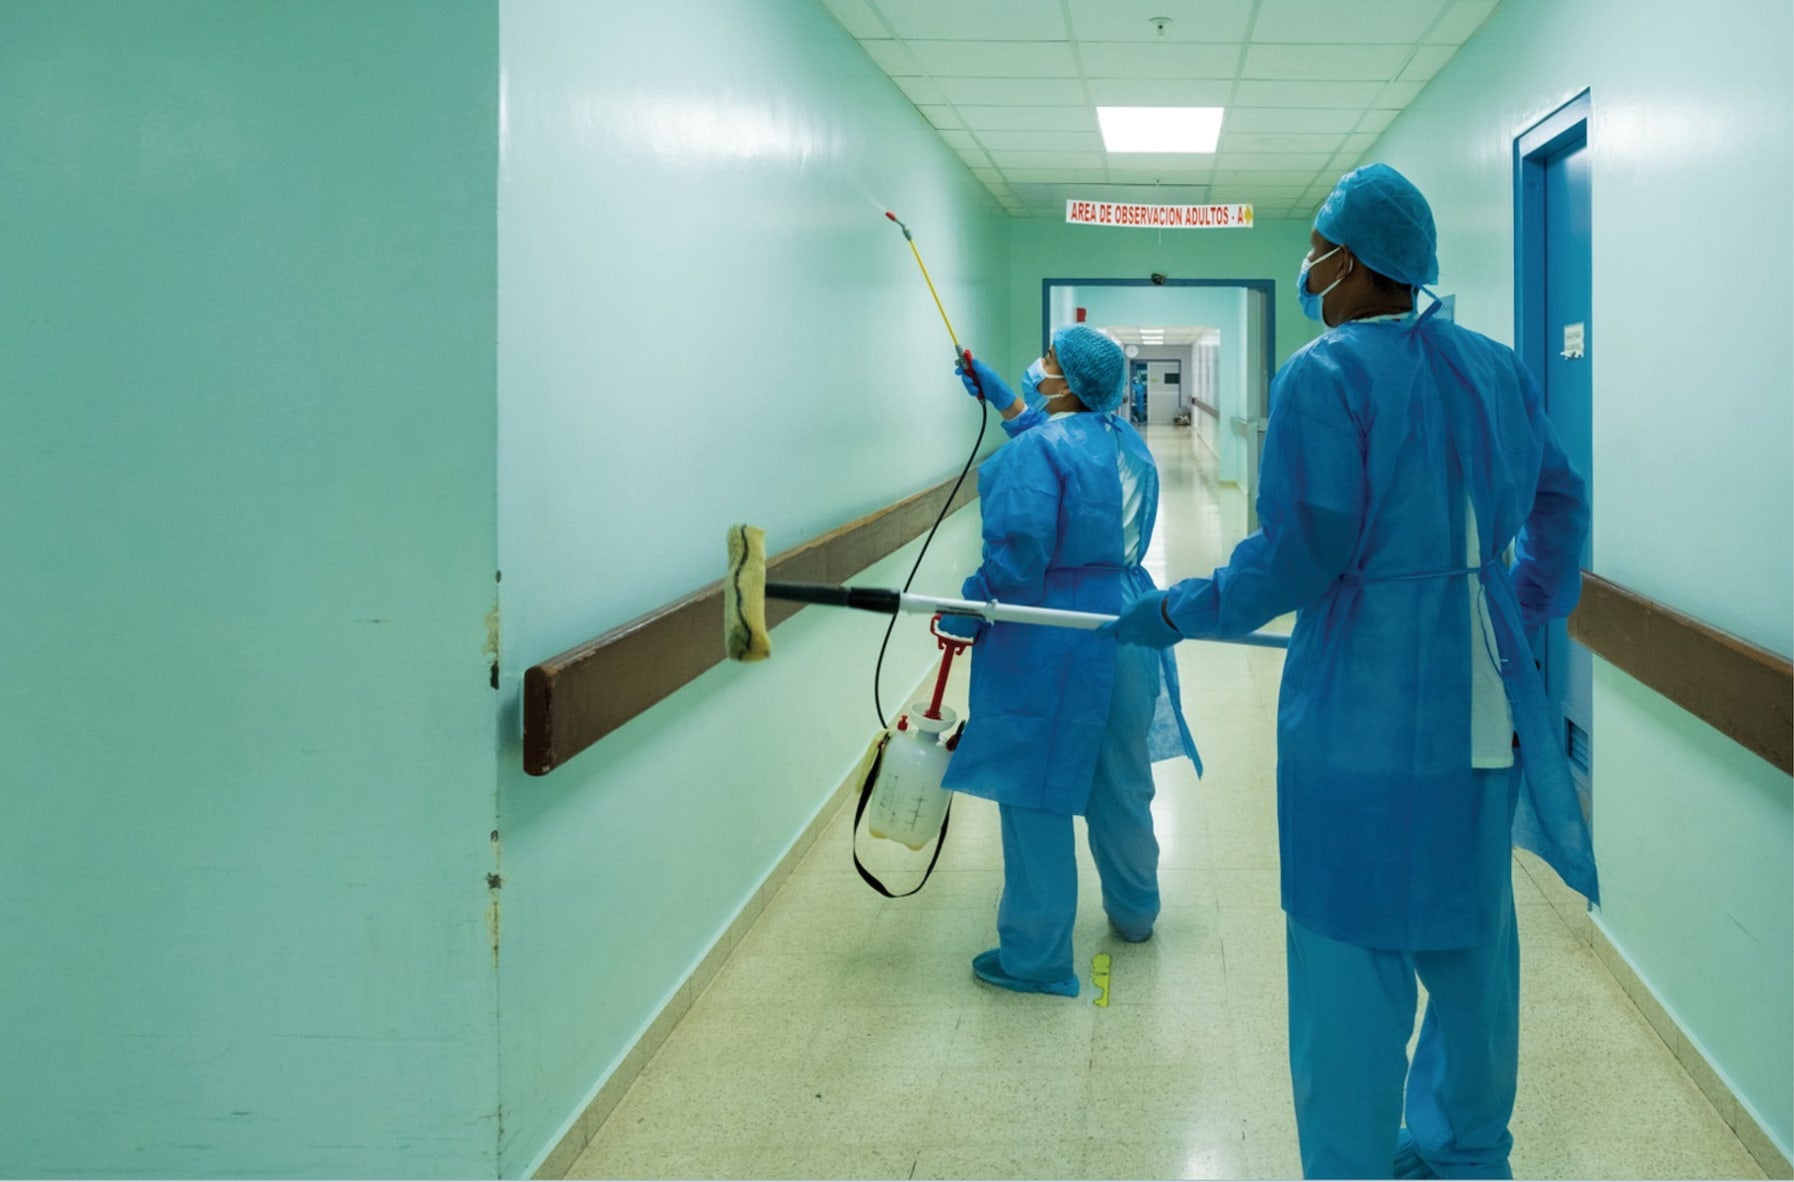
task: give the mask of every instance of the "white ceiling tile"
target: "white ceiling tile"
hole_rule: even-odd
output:
[[[979,167],[971,170],[977,178],[988,186],[997,187],[1004,187],[1006,183],[1003,174],[998,170],[991,168]]]
[[[918,63],[903,42],[894,40],[864,39],[859,43],[879,66],[891,77],[916,76],[926,72]]]
[[[913,40],[906,44],[924,71],[937,77],[958,76],[989,78],[1075,78],[1076,68],[1068,42]]]
[[[1034,168],[1017,166],[1004,168],[1004,174],[1012,185],[1019,186],[1035,183],[1100,183],[1106,181],[1106,172],[1101,169],[1075,168],[1069,169],[1056,167]]]
[[[875,0],[878,7],[901,39],[1028,40],[1064,41],[1069,39],[1059,0],[982,0],[972,5],[960,0]]]
[[[1379,134],[1389,126],[1401,112],[1395,109],[1371,109],[1364,111],[1354,130],[1366,133]]]
[[[1289,81],[1242,80],[1236,84],[1232,102],[1235,107],[1276,107],[1361,108],[1369,106],[1383,88],[1377,82]]]
[[[1446,6],[1446,0],[1262,0],[1251,38],[1256,42],[1355,44],[1418,42]]]
[[[1415,100],[1428,83],[1422,82],[1389,82],[1373,102],[1378,107],[1397,109],[1405,108]]]
[[[915,106],[946,105],[948,100],[939,87],[929,79],[916,77],[901,77],[893,80]]]
[[[1216,170],[1210,184],[1217,186],[1243,184],[1258,184],[1288,186],[1310,185],[1316,183],[1319,169],[1300,170]],[[1324,178],[1329,190],[1337,176]]]
[[[1090,152],[1104,150],[1101,134],[1093,132],[979,131],[978,137],[983,146],[989,150],[1022,151]]]
[[[1385,81],[1394,77],[1412,52],[1412,43],[1368,45],[1317,45],[1253,44],[1248,46],[1239,76],[1252,79],[1321,81]]]
[[[1208,186],[1212,201],[1218,203],[1251,203],[1255,205],[1272,204],[1288,205],[1300,200],[1306,191],[1306,186],[1269,186],[1252,184],[1212,185]]]
[[[1217,171],[1249,171],[1253,170],[1290,172],[1324,167],[1330,157],[1325,153],[1259,154],[1254,153],[1227,153],[1217,155]]]
[[[1073,30],[1079,41],[1214,42],[1243,41],[1247,34],[1254,0],[1069,0]],[[1162,35],[1147,22],[1156,15],[1171,18]]]
[[[1238,108],[1228,110],[1223,123],[1223,137],[1233,131],[1259,133],[1348,133],[1355,127],[1361,112],[1357,109],[1297,108]]]
[[[882,38],[890,35],[867,0],[823,0],[826,7],[852,36],[858,38]]]
[[[990,155],[994,163],[1007,173],[1012,169],[1102,169],[1104,165],[1103,155],[1099,152],[993,151]]]
[[[1203,200],[1207,190],[1205,185],[1149,186],[1111,182],[1099,184],[1064,182],[1017,186],[1017,194],[1031,203],[1077,199],[1115,200],[1157,204],[1176,204]]]
[[[1456,54],[1458,47],[1454,45],[1424,45],[1416,48],[1414,56],[1397,77],[1399,81],[1428,81]]]
[[[1226,81],[1204,81],[1161,79],[1093,79],[1086,82],[1091,101],[1097,105],[1161,105],[1165,106],[1194,105],[1224,106],[1228,103],[1234,84]]]
[[[1078,54],[1085,76],[1091,78],[1124,78],[1231,79],[1236,76],[1241,46],[1224,44],[1171,43],[1161,44],[1083,42],[1078,45]]]
[[[956,106],[999,105],[1029,105],[1060,106],[1082,99],[1081,87],[1076,79],[1063,80],[1035,79],[996,79],[976,77],[943,77],[936,80],[939,91]]]
[[[981,150],[981,145],[970,132],[961,130],[943,130],[938,133],[955,151]]]
[[[993,168],[992,162],[982,150],[974,149],[957,149],[957,154],[970,168]]]
[[[1159,191],[1124,185],[1106,185],[1081,194],[1067,194],[1076,199],[1106,200],[1132,203],[1166,205],[1205,204],[1212,200],[1208,186],[1185,186]]]
[[[1331,153],[1340,149],[1344,136],[1337,134],[1258,133],[1233,131],[1224,131],[1217,150],[1222,153]]]
[[[1362,157],[1362,153],[1345,150],[1339,153],[1325,166],[1325,170],[1333,173],[1336,179],[1357,167]]]
[[[1163,168],[1142,170],[1116,167],[1112,162],[1108,170],[1109,181],[1121,185],[1137,185],[1170,188],[1193,185],[1207,185],[1212,174],[1211,168],[1191,169]]]
[[[962,106],[955,110],[966,126],[976,131],[1098,131],[1098,126],[1092,106]]]
[[[938,129],[960,129],[964,125],[952,106],[928,105],[918,108],[927,120]]]
[[[1494,11],[1500,0],[1459,0],[1426,36],[1427,43],[1441,43],[1458,44],[1468,40]]]
[[[1112,173],[1119,171],[1137,174],[1152,172],[1167,176],[1173,173],[1212,173],[1216,157],[1206,153],[1107,153],[1106,164]]]
[[[1367,133],[1356,133],[1345,137],[1339,147],[1341,151],[1350,151],[1365,152],[1370,150],[1379,138],[1377,134]]]

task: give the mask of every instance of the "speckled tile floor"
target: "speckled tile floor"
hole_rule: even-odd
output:
[[[975,982],[968,961],[994,942],[1001,859],[995,806],[958,797],[948,845],[933,881],[914,899],[885,901],[858,881],[848,856],[851,810],[840,812],[616,1108],[567,1176],[574,1178],[851,1178],[1126,1179],[1300,1177],[1286,1056],[1283,916],[1279,907],[1272,748],[1280,652],[1189,643],[1178,650],[1187,710],[1210,772],[1199,784],[1186,762],[1159,764],[1156,812],[1165,910],[1151,943],[1127,946],[1109,935],[1083,843],[1076,947],[1087,989],[1081,1000],[1013,995]],[[1537,1178],[1763,1178],[1761,1169],[1558,909],[1560,889],[1535,860],[1516,859],[1515,884],[1523,951],[1522,1064],[1512,1163],[1517,1176]],[[1151,431],[1164,483],[1154,575],[1207,572],[1245,531],[1241,494],[1215,484],[1213,465],[1182,430]],[[889,843],[861,839],[869,864],[899,882],[924,864]],[[1092,1007],[1087,963],[1097,951],[1112,954],[1112,1006]]]

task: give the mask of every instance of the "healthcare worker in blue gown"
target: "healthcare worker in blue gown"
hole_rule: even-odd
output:
[[[1511,878],[1511,837],[1544,857],[1573,889],[1597,898],[1592,846],[1526,634],[1574,607],[1589,510],[1583,479],[1568,464],[1534,380],[1509,348],[1449,322],[1436,302],[1417,315],[1416,292],[1437,279],[1434,220],[1421,192],[1391,167],[1375,163],[1343,176],[1318,213],[1297,288],[1304,310],[1329,330],[1292,356],[1274,377],[1258,507],[1262,524],[1216,572],[1138,599],[1112,631],[1123,643],[1169,645],[1182,638],[1235,636],[1296,611],[1279,700],[1277,785],[1283,904],[1286,914],[1290,1056],[1302,1162],[1307,1177],[1509,1177],[1510,1119],[1516,1087],[1519,972]],[[1416,977],[1429,995],[1411,1068],[1406,1053],[1417,1003]]]
[[[1152,816],[1152,761],[1197,753],[1181,712],[1172,654],[1097,637],[1093,632],[947,618],[942,629],[981,633],[971,666],[970,719],[943,783],[953,790],[994,800],[1000,808],[1005,880],[997,917],[999,945],[973,958],[973,971],[984,982],[1013,990],[1077,996],[1072,936],[1077,900],[1073,816],[1085,815],[1090,849],[1102,883],[1103,906],[1118,936],[1133,943],[1149,938],[1160,907]],[[1047,356],[1030,366],[1021,400],[981,361],[962,380],[1003,414],[1011,439],[979,469],[984,561],[962,586],[964,598],[1115,614],[1156,587],[1142,565],[1157,511],[1158,477],[1151,453],[1122,413],[1126,366],[1120,345],[1091,327],[1079,325],[1055,331]]]

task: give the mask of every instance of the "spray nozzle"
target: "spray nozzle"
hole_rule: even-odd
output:
[[[906,239],[913,242],[911,234],[906,225],[891,211],[886,210],[884,215],[901,229]]]

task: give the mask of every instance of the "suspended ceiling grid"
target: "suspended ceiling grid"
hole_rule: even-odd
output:
[[[1252,203],[1258,219],[1310,217],[1339,175],[1363,161],[1378,137],[1497,8],[1500,0],[821,0],[1013,217],[1064,218],[1066,200],[1075,198],[1163,203]],[[1222,106],[1226,112],[1217,152],[1204,155],[1113,154],[1105,152],[1094,109],[1098,106]]]

